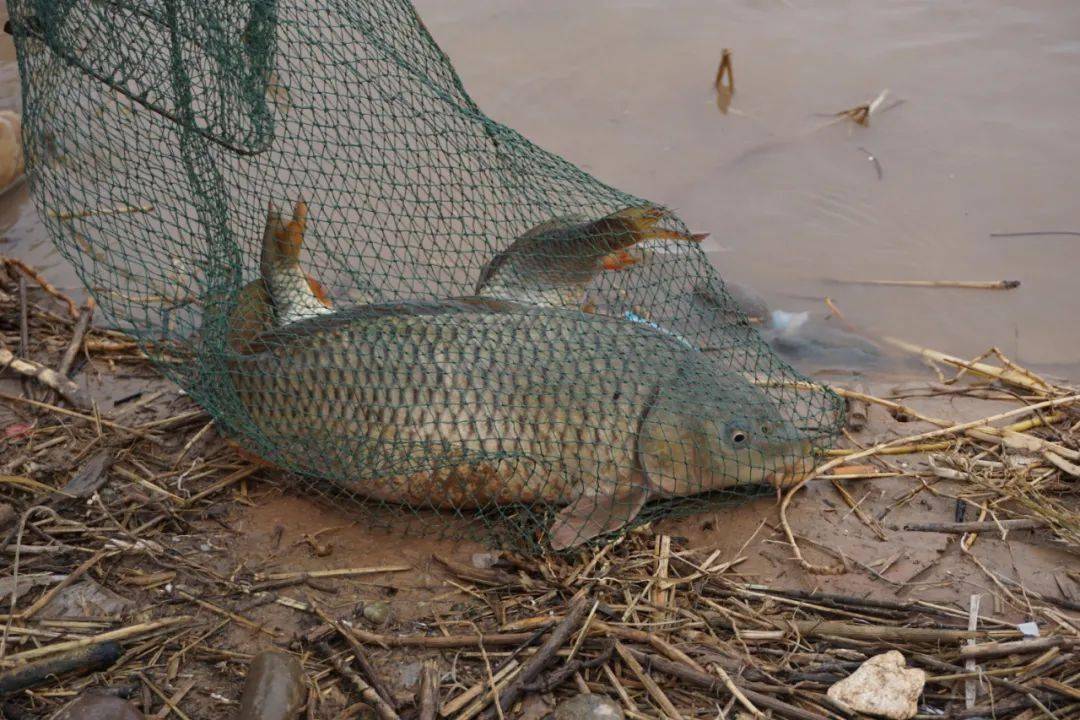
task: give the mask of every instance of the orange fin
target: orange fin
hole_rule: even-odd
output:
[[[284,231],[285,226],[277,206],[271,199],[268,204],[267,217],[264,232],[264,243],[273,238]]]
[[[292,218],[289,223],[275,232],[276,250],[279,258],[298,261],[306,229],[308,209],[307,203],[301,200],[295,204]]]
[[[305,273],[308,286],[312,293],[318,301],[328,308],[332,307],[332,303],[329,294],[324,285],[309,274]]]
[[[617,250],[604,256],[601,262],[603,269],[609,271],[615,271],[624,270],[639,263],[640,259],[633,257],[630,253],[625,250]]]
[[[277,469],[277,466],[244,448],[237,440],[230,438],[225,438],[225,443],[231,447],[240,457],[252,464],[260,467]]]
[[[559,512],[549,532],[551,548],[559,551],[578,546],[598,536],[621,528],[636,517],[649,497],[649,490],[644,483],[633,482],[630,486],[619,489],[617,493],[595,496],[582,496]],[[638,475],[634,480],[641,480]]]

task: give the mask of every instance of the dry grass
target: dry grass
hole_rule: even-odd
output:
[[[1038,595],[969,552],[979,533],[1032,532],[1075,555],[1080,549],[1077,481],[1080,411],[1074,390],[1036,376],[999,355],[968,362],[939,353],[920,353],[942,370],[928,393],[965,392],[1012,399],[1013,408],[969,422],[923,416],[900,399],[848,392],[848,398],[937,427],[836,456],[818,471],[835,482],[842,503],[859,507],[849,488],[882,477],[910,477],[913,489],[955,487],[958,502],[979,508],[976,525],[940,524],[931,531],[951,533],[998,597],[972,618],[968,607],[913,599],[891,600],[770,588],[738,574],[739,560],[645,528],[573,557],[524,557],[502,554],[497,565],[483,569],[442,559],[441,571],[456,603],[406,626],[365,627],[338,597],[332,607],[313,598],[367,572],[391,579],[402,567],[344,567],[334,572],[261,573],[211,560],[215,551],[188,552],[223,509],[247,501],[242,488],[264,472],[240,459],[214,432],[208,417],[186,401],[151,392],[111,409],[76,410],[59,405],[51,389],[28,376],[21,395],[5,395],[7,422],[0,474],[0,546],[1,585],[21,590],[3,599],[0,688],[20,687],[5,697],[3,711],[9,719],[50,717],[75,695],[91,688],[132,698],[156,718],[229,715],[252,646],[229,641],[230,629],[300,656],[310,685],[308,718],[354,717],[371,708],[384,718],[417,716],[514,718],[582,689],[605,694],[621,703],[630,718],[768,716],[802,720],[848,716],[827,699],[825,690],[873,655],[895,648],[929,675],[919,710],[922,718],[1064,718],[1080,716],[1079,606],[1066,599]],[[26,309],[27,355],[40,367],[60,368],[79,321],[31,304]],[[154,374],[129,339],[91,328],[77,341],[85,372]],[[113,615],[57,619],[44,612],[50,601],[86,577],[137,602],[132,609]],[[0,338],[10,348],[24,332],[15,282],[0,276]],[[388,665],[412,662],[425,658],[421,698],[401,693],[385,676]],[[261,620],[269,607],[300,617],[303,631],[287,638]],[[1040,627],[1040,638],[1026,638],[995,609],[1019,608]],[[902,446],[928,447],[901,469],[888,451]],[[834,555],[829,572],[848,572],[848,559]]]

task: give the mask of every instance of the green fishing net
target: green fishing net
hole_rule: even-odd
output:
[[[792,481],[814,464],[813,449],[829,444],[843,417],[837,396],[793,371],[773,354],[727,291],[693,235],[666,209],[610,187],[485,116],[465,92],[455,71],[406,0],[10,0],[10,12],[22,79],[26,158],[42,220],[111,323],[137,338],[162,371],[195,398],[243,448],[293,473],[307,490],[356,500],[378,518],[414,515],[424,527],[441,513],[481,519],[512,538],[564,548],[761,486]]]

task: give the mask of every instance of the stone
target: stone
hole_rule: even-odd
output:
[[[363,611],[363,616],[370,622],[376,625],[382,625],[386,623],[390,614],[390,605],[384,601],[376,601],[374,602],[365,604]]]
[[[25,159],[20,138],[21,128],[21,116],[17,113],[10,110],[2,110],[0,114],[0,189],[5,191],[25,172]]]
[[[417,686],[420,676],[422,665],[421,661],[415,661],[398,665],[395,669],[397,674],[397,685],[404,690],[414,690]]]
[[[907,668],[904,656],[898,651],[893,650],[867,659],[853,674],[830,687],[827,692],[828,697],[840,707],[850,712],[856,712],[894,720],[908,720],[918,713],[918,699],[922,692],[927,677],[923,669]]]
[[[241,696],[237,720],[290,720],[296,717],[304,703],[306,695],[306,683],[300,663],[291,655],[278,652],[267,651],[259,654],[252,660]]]
[[[113,460],[112,450],[101,450],[82,465],[78,471],[62,489],[65,494],[79,498],[86,498],[91,496],[101,488],[107,480],[107,471]]]
[[[605,695],[597,694],[579,694],[557,705],[554,714],[555,720],[624,720],[625,716],[623,710],[620,705]]]
[[[80,617],[97,617],[110,618],[125,615],[135,609],[135,603],[101,585],[92,579],[86,578],[64,589],[49,601],[41,611],[41,616],[51,618]]]
[[[500,559],[502,553],[494,552],[480,552],[473,553],[471,558],[473,566],[478,569],[489,569],[495,566]]]
[[[79,697],[55,716],[54,720],[143,720],[144,715],[128,702],[114,696],[88,693]]]

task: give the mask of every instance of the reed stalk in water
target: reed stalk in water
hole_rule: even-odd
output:
[[[870,279],[866,280],[828,279],[829,284],[846,285],[885,286],[910,287],[977,289],[1006,290],[1020,287],[1022,281],[1016,280],[977,281],[939,280],[882,280]]]

